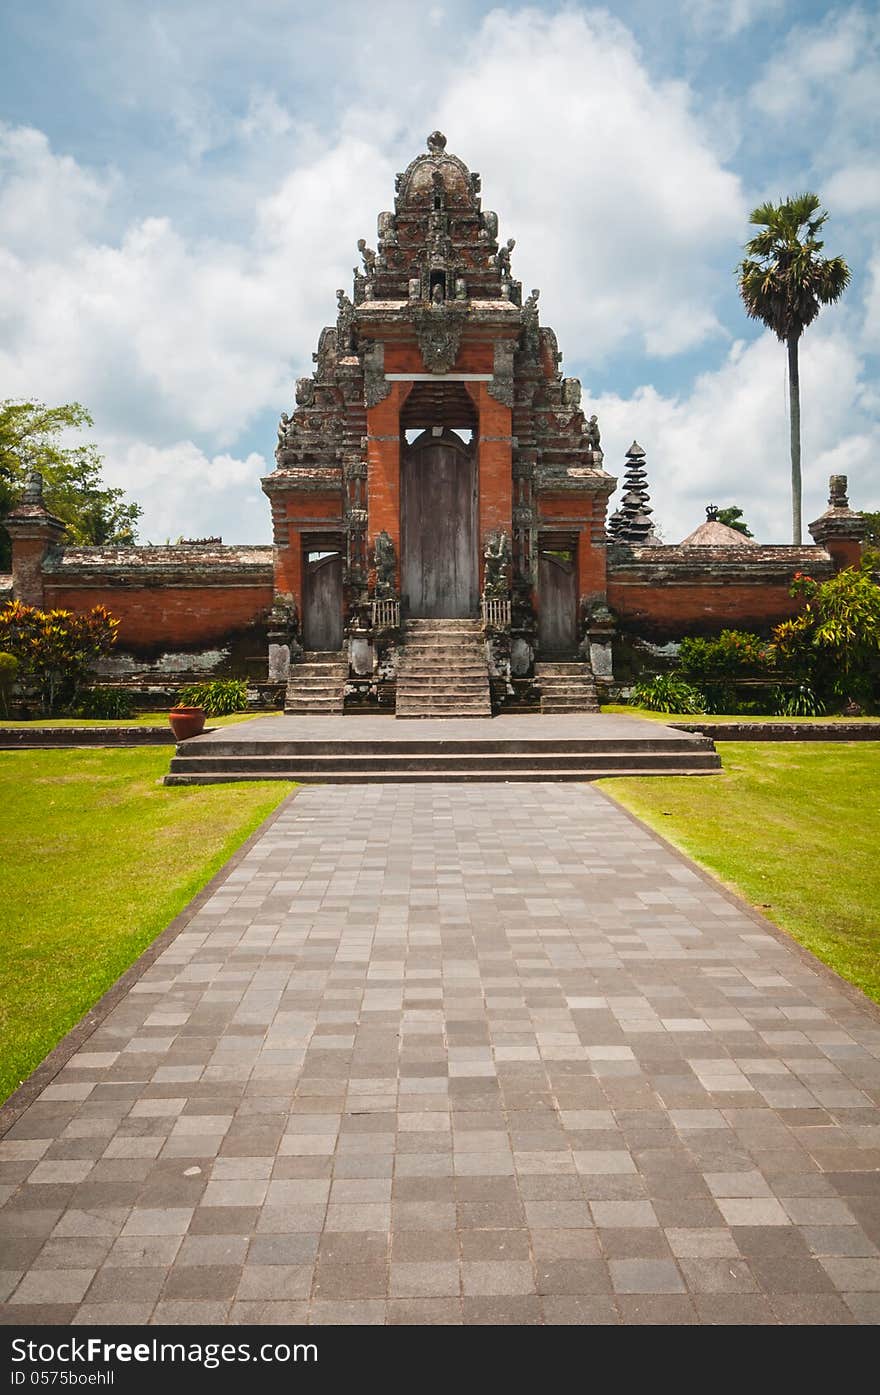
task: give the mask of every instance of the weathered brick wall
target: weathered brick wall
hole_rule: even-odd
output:
[[[68,548],[47,561],[43,573],[44,606],[83,611],[102,603],[121,621],[117,651],[145,657],[172,650],[193,651],[221,646],[252,631],[259,645],[273,597],[272,553],[270,548],[133,548]]]
[[[608,600],[622,631],[659,641],[680,638],[688,634],[710,634],[729,627],[768,633],[774,624],[798,612],[801,603],[789,593],[796,572],[804,572],[821,579],[834,573],[832,559],[823,548],[770,546],[734,548],[626,547],[611,545],[608,550]]]

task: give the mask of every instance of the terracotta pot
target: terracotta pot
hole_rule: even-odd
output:
[[[177,741],[182,741],[199,734],[203,731],[206,719],[205,709],[201,707],[179,705],[170,710],[168,715],[172,730]]]

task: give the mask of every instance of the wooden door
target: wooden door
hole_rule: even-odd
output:
[[[539,558],[539,625],[538,629],[539,649],[542,654],[574,654],[577,647],[577,571],[575,554],[573,548],[541,548]]]
[[[403,452],[401,492],[401,587],[405,614],[415,617],[456,618],[477,616],[479,607],[475,452],[450,431],[439,439],[427,432]]]
[[[339,652],[343,642],[342,590],[342,557],[338,551],[323,550],[307,552],[304,558],[304,594],[303,627],[304,649]]]

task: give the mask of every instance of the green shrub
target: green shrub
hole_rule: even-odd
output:
[[[863,559],[862,566],[845,569],[822,583],[804,574],[796,575],[791,595],[804,597],[805,607],[799,615],[778,625],[774,632],[777,647],[788,672],[825,698],[852,700],[868,704],[880,700],[880,587],[872,574],[870,562]]]
[[[19,660],[21,680],[38,696],[43,713],[71,708],[98,659],[108,654],[116,643],[120,621],[101,605],[96,605],[88,613],[76,613],[61,609],[45,611],[11,600],[0,611],[0,646]]]
[[[12,690],[19,670],[19,662],[15,656],[6,652],[0,652],[0,710],[4,716],[8,717],[10,713],[10,702]]]
[[[760,677],[773,672],[775,665],[775,647],[755,633],[724,629],[719,636],[712,638],[686,638],[681,644],[678,657],[679,669],[687,679],[701,682],[740,678],[746,676]]]
[[[650,679],[640,681],[633,689],[632,700],[635,705],[652,711],[697,714],[705,711],[703,696],[700,692],[676,673],[659,674]]]
[[[776,688],[775,693],[775,706],[774,710],[776,715],[796,717],[801,716],[822,716],[826,710],[825,704],[809,685],[803,683],[791,688]]]
[[[227,715],[246,710],[247,706],[247,684],[241,679],[216,679],[182,687],[178,694],[178,702],[184,705],[202,707],[208,716],[213,717]]]
[[[123,719],[133,716],[135,709],[134,697],[128,690],[108,687],[94,687],[84,692],[76,708],[76,715],[87,719]]]

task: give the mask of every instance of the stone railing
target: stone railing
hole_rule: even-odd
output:
[[[400,620],[400,601],[391,599],[383,599],[381,600],[373,600],[371,604],[371,621],[373,628],[399,628]]]
[[[511,623],[511,601],[507,598],[483,598],[482,603],[482,619],[485,626],[496,629],[502,629],[509,628]]]

